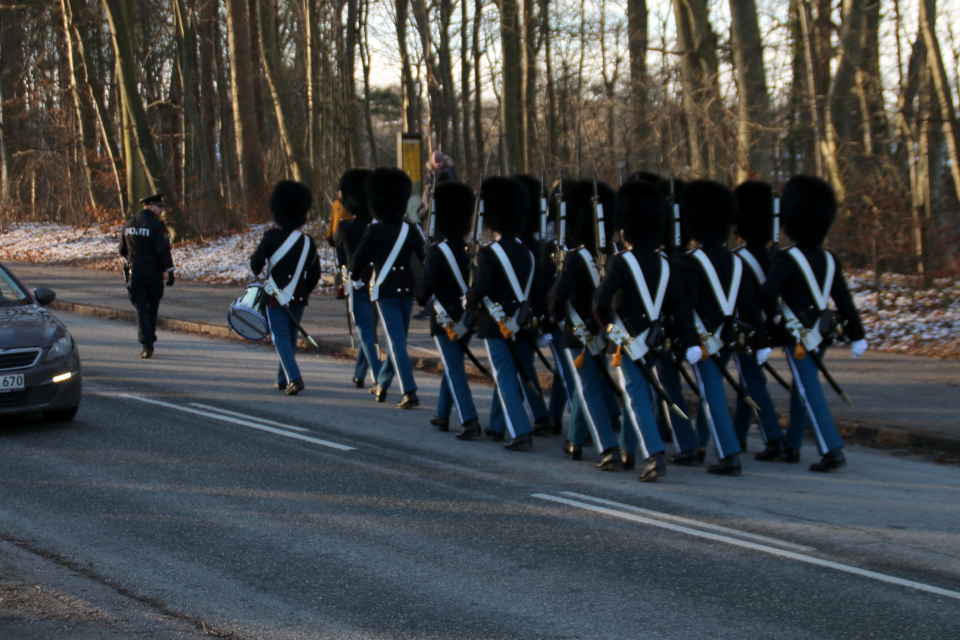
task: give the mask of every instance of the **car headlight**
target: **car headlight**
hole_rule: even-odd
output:
[[[43,361],[49,361],[68,355],[72,351],[73,343],[71,335],[67,332],[64,336],[55,341]]]

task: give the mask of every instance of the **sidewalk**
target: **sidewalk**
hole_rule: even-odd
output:
[[[835,377],[855,403],[855,407],[848,407],[824,384],[831,408],[846,437],[926,453],[960,454],[960,362],[938,360],[922,357],[870,352],[863,359],[853,361],[847,349],[835,349],[828,355],[827,363]],[[120,274],[66,266],[7,263],[28,287],[47,286],[57,292],[56,309],[113,318],[132,323],[136,319]],[[226,317],[231,302],[241,294],[241,288],[179,282],[166,290],[160,309],[162,328],[203,333],[229,339]],[[317,340],[322,353],[346,358],[355,356],[347,331],[346,304],[332,295],[314,295],[304,315],[303,327]],[[429,333],[429,321],[413,319],[409,340],[411,358],[418,373],[441,371],[438,354]],[[770,380],[774,401],[783,415],[788,407],[788,395],[775,381]],[[782,355],[777,352],[770,362],[789,380],[789,370]],[[481,343],[475,340],[474,351],[485,362],[486,355]],[[130,327],[131,354],[136,351],[135,329]],[[551,377],[541,370],[541,380],[548,385]]]

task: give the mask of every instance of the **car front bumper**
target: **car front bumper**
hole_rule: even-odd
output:
[[[72,355],[47,363],[41,361],[24,373],[25,388],[21,390],[0,392],[0,416],[64,409],[68,409],[79,405],[82,394],[82,374],[78,355],[75,350]],[[56,383],[52,380],[67,373],[71,374],[68,379]],[[15,370],[3,373],[17,373]]]

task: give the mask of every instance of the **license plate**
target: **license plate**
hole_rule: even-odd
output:
[[[24,374],[14,374],[10,375],[6,375],[0,376],[0,393],[17,390],[21,390],[25,388]]]

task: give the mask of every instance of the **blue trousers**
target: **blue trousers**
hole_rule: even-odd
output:
[[[727,402],[726,391],[724,385],[724,379],[716,363],[711,358],[697,363],[694,368],[701,394],[701,412],[710,428],[716,443],[719,458],[724,458],[742,451],[735,433]],[[722,354],[720,358],[725,359]]]
[[[661,433],[667,429],[673,432],[675,443],[679,452],[688,451],[700,447],[705,447],[709,441],[710,431],[704,411],[698,413],[696,433],[688,419],[682,418],[671,412],[662,402],[658,402],[655,408]],[[663,357],[656,360],[656,369],[659,381],[673,402],[689,415],[678,368],[680,365],[668,357]]]
[[[507,341],[501,338],[487,338],[485,344],[497,389],[496,396],[499,400],[500,408],[503,413],[506,428],[514,438],[532,431],[531,424],[524,406],[524,397],[518,377],[518,372]],[[490,427],[494,430],[492,418]]]
[[[793,384],[791,396],[790,422],[785,441],[785,446],[798,451],[802,446],[804,433],[809,425],[815,437],[818,450],[821,455],[844,446],[843,442],[828,406],[819,377],[819,370],[810,357],[798,359],[793,356],[793,344],[784,347],[793,375]],[[826,349],[819,350],[822,359]]]
[[[611,423],[611,418],[604,395],[603,386],[609,386],[602,377],[596,359],[587,352],[584,356],[582,369],[575,366],[575,360],[585,349],[563,349],[564,356],[573,372],[575,393],[573,393],[570,426],[568,430],[568,439],[575,444],[582,444],[585,434],[584,425],[600,452],[618,446],[618,440]]]
[[[296,345],[298,336],[298,330],[294,322],[282,307],[271,307],[267,306],[267,314],[271,337],[280,360],[278,369],[277,380],[279,384],[285,385],[302,377],[295,358]],[[301,321],[305,306],[287,306],[290,312],[297,322]]]
[[[400,379],[401,392],[405,394],[417,389],[407,348],[407,338],[413,305],[413,298],[384,298],[376,302],[386,339],[388,359],[391,366],[382,366],[376,382],[384,389],[389,389],[395,370]]]
[[[630,453],[636,452],[638,445],[643,459],[664,451],[665,447],[659,432],[654,412],[655,392],[641,372],[637,364],[624,356],[620,369],[620,377],[624,392],[624,401],[628,422],[622,429],[620,440],[622,449]],[[655,358],[649,355],[645,360],[645,364],[652,369]]]
[[[529,387],[518,373],[518,379],[520,383],[525,405],[535,422],[550,415],[540,385],[534,361],[535,353],[530,343],[522,339],[516,339],[513,344],[523,370],[531,382],[533,389]],[[495,389],[492,400],[489,424],[490,429],[499,433],[503,433],[505,428],[505,420],[501,404]]]
[[[479,417],[468,383],[464,368],[464,352],[458,344],[454,342],[444,333],[433,336],[443,363],[444,371],[437,408],[437,414],[449,418],[453,404],[456,404],[461,423]]]
[[[738,354],[734,356],[737,360],[741,383],[745,388],[747,392],[760,407],[757,413],[759,424],[764,443],[782,439],[784,435],[779,423],[778,415],[769,391],[763,367],[758,364],[755,355],[746,355],[742,356]],[[733,421],[734,427],[738,440],[742,445],[746,443],[748,431],[753,418],[753,411],[742,398],[738,396]]]
[[[556,330],[550,334],[552,339],[550,345],[554,361],[554,374],[548,409],[549,415],[558,423],[562,423],[565,412],[570,406],[568,389],[573,386],[572,374],[568,369],[567,363],[560,352],[560,344],[563,336],[562,331]]]
[[[351,305],[353,320],[357,329],[358,339],[357,357],[355,366],[354,377],[363,381],[368,371],[372,371],[373,381],[378,380],[382,364],[376,350],[373,314],[369,296],[369,289],[365,288],[351,292]]]

